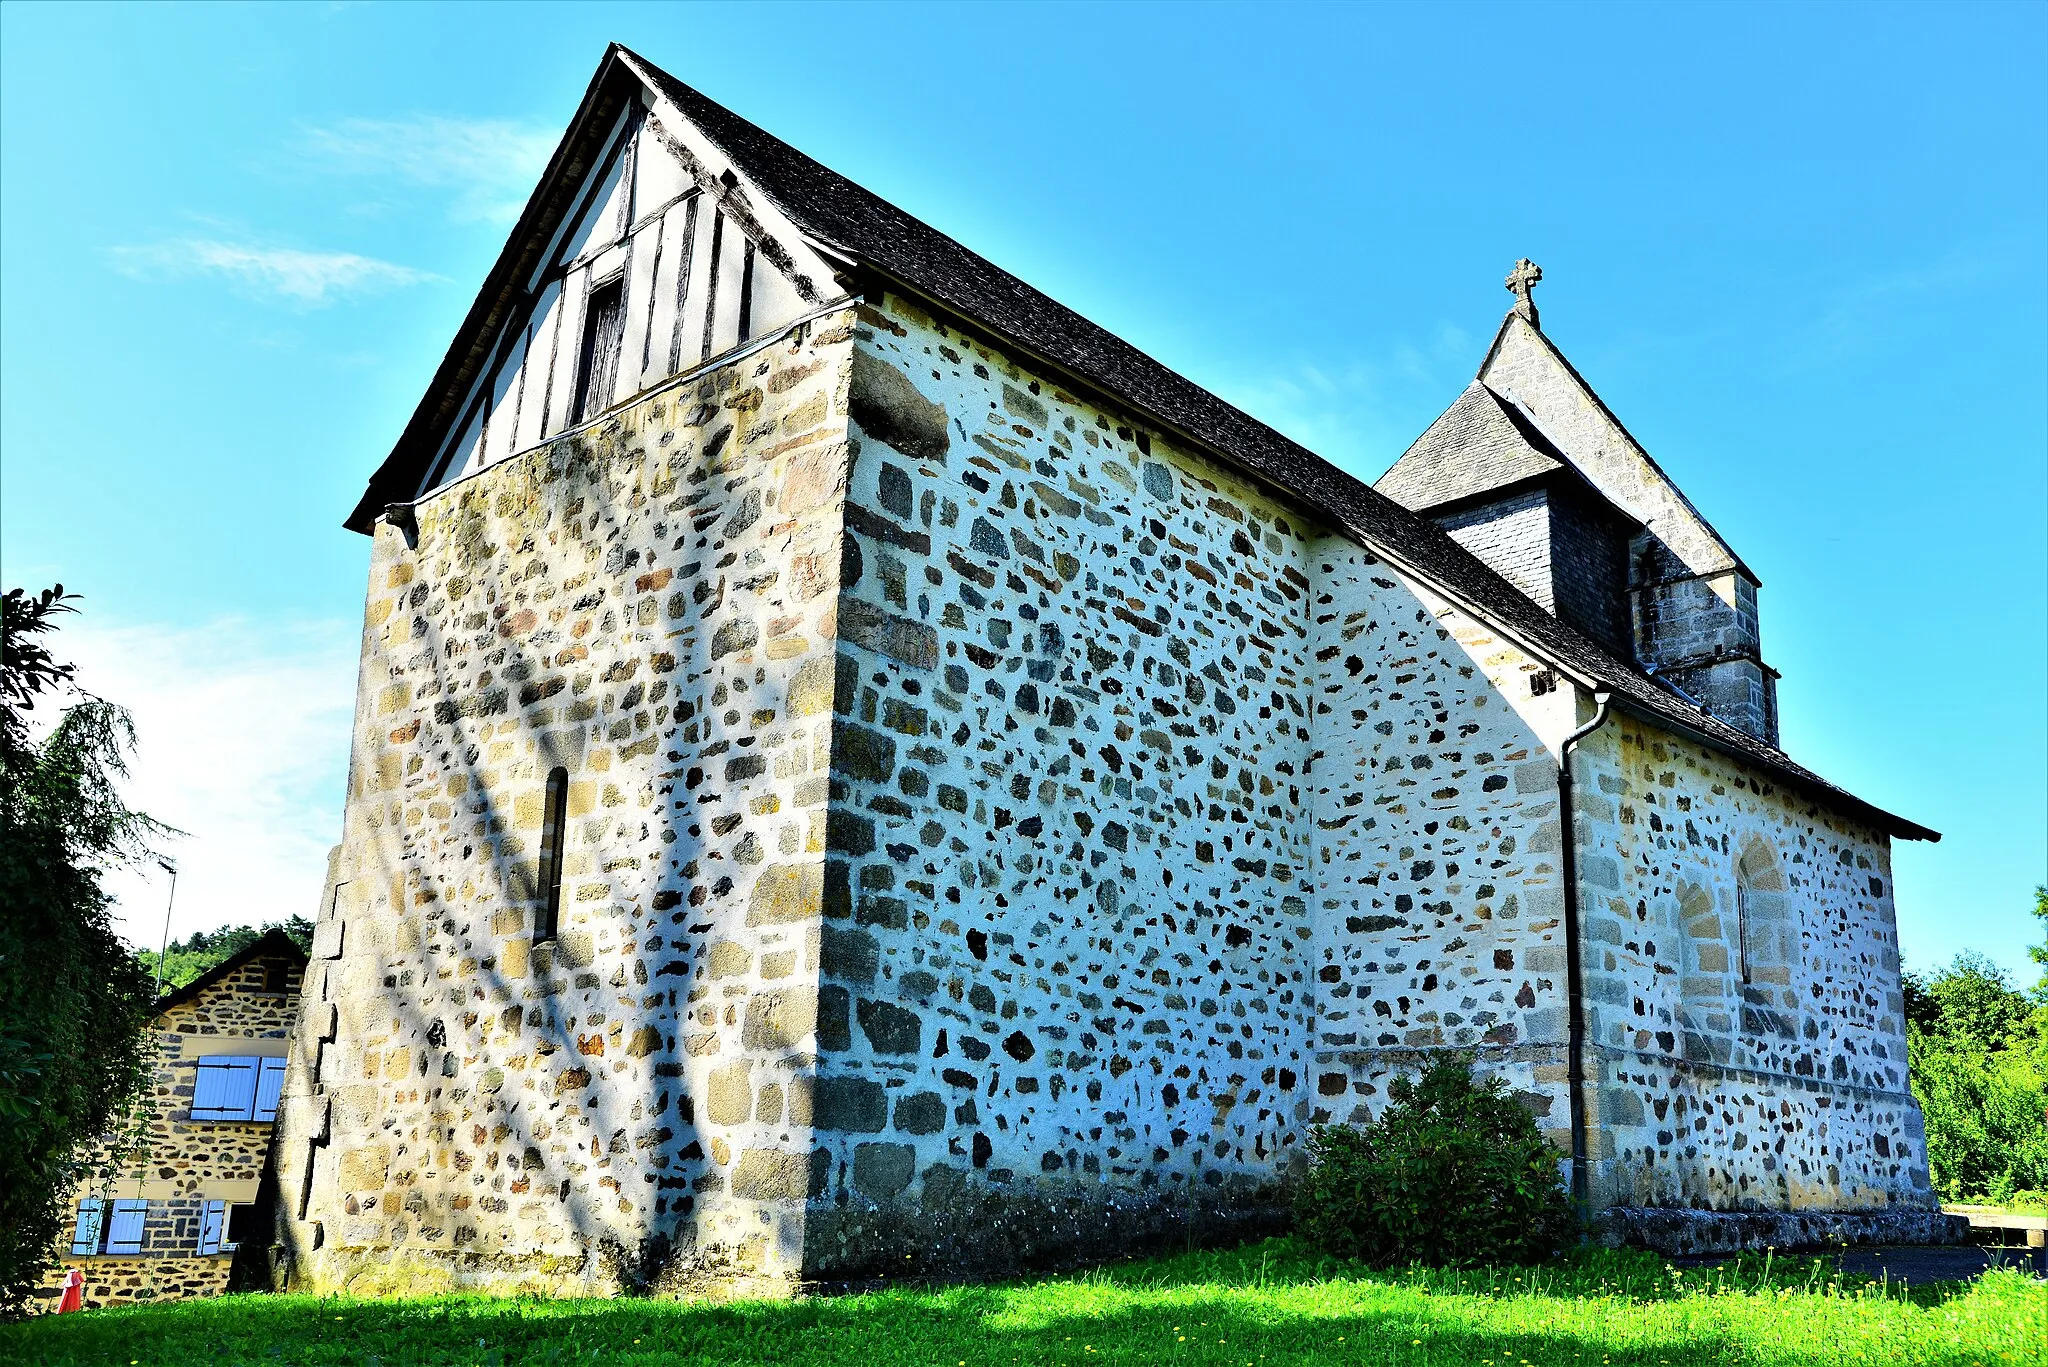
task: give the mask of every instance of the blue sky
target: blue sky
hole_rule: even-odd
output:
[[[1896,853],[1901,937],[1913,965],[1977,947],[2029,979],[2030,889],[2048,874],[2048,273],[2048,96],[2038,74],[2048,6],[688,7],[176,6],[122,9],[13,3],[0,10],[0,562],[8,585],[60,579],[88,596],[70,640],[96,688],[134,707],[143,728],[137,795],[186,830],[177,928],[313,910],[324,848],[338,833],[366,543],[338,525],[410,412],[608,41],[616,38],[1355,472],[1376,477],[1467,382],[1507,301],[1500,279],[1517,255],[1540,261],[1545,328],[1761,577],[1765,653],[1781,671],[1785,740],[1794,756],[1866,797],[1948,833]],[[121,887],[137,938],[155,938],[165,888],[129,879]]]

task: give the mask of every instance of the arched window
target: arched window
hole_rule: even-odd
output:
[[[1799,1004],[1792,979],[1800,956],[1799,929],[1791,910],[1785,878],[1776,855],[1762,838],[1745,841],[1734,872],[1743,1033],[1795,1037]]]
[[[536,942],[553,940],[558,933],[566,824],[568,777],[566,768],[557,766],[549,773],[546,783],[538,874],[540,902],[536,917],[535,938]]]

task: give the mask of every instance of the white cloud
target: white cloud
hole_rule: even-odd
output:
[[[113,255],[118,269],[137,278],[182,278],[197,275],[222,275],[251,295],[281,299],[309,306],[323,305],[345,297],[384,292],[441,277],[398,264],[344,252],[321,252],[199,238],[184,238],[151,245],[114,248]]]
[[[2016,256],[2002,241],[1983,240],[1955,244],[1932,262],[1866,274],[1815,299],[1815,310],[1802,329],[1793,332],[1783,368],[1794,372],[1832,365],[1871,352],[1895,325],[1889,321],[1896,312],[1921,307],[1919,296],[1952,295],[2009,273]]]
[[[306,130],[305,148],[336,172],[451,192],[450,214],[458,221],[514,222],[559,140],[559,130],[502,120],[422,116],[404,119],[349,119],[329,127]]]
[[[350,741],[357,649],[356,627],[339,622],[264,623],[229,618],[194,627],[133,626],[81,618],[64,623],[58,648],[77,664],[80,684],[132,711],[139,739],[127,793],[130,804],[188,833],[167,843],[166,852],[180,868],[172,934],[314,914],[324,878],[326,851],[339,836]],[[162,936],[168,880],[155,867],[115,871],[108,880],[121,930],[134,944],[154,948]]]

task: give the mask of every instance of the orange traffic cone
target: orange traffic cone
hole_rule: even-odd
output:
[[[83,1310],[83,1275],[78,1269],[70,1269],[65,1279],[57,1313]]]

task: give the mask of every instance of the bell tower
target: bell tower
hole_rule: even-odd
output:
[[[1543,606],[1701,709],[1767,743],[1777,744],[1776,674],[1761,658],[1756,577],[1629,432],[1540,327],[1532,290],[1543,278],[1541,267],[1523,257],[1504,281],[1515,298],[1473,382],[1375,485],[1381,492],[1432,520]]]

